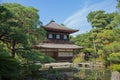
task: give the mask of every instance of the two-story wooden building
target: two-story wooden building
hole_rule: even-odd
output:
[[[78,30],[71,29],[66,27],[67,26],[56,24],[58,23],[54,23],[56,22],[52,20],[52,21],[43,27],[47,32],[46,38],[43,42],[39,44],[34,46],[36,49],[40,49],[45,55],[53,57],[57,62],[70,61],[72,60],[73,56],[73,52],[76,50],[80,50],[82,47],[76,45],[72,42],[69,40],[69,36],[70,34],[78,31]]]

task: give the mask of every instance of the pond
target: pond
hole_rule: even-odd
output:
[[[50,70],[45,70],[44,72],[44,70],[41,72],[39,73],[44,73],[40,76],[46,79],[47,80],[111,80],[111,74],[110,70],[100,69],[79,69],[81,70],[73,69],[54,69],[52,70],[48,71]]]
[[[96,70],[98,69],[95,70],[94,68],[94,70],[90,69],[82,69],[77,72],[74,72],[74,79],[72,80],[111,80],[111,74],[110,70],[100,69]]]

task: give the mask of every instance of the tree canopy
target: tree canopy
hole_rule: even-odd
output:
[[[115,12],[116,13],[109,13],[111,14],[105,13],[105,11],[100,10],[98,11],[94,11],[89,13],[87,17],[88,21],[89,22],[90,22],[93,28],[95,27],[96,28],[100,28],[105,29],[103,28],[110,29],[111,29],[118,26],[119,21],[120,22],[119,18],[120,18],[119,14]]]
[[[36,42],[41,42],[39,41],[44,39],[44,36],[41,39],[41,35],[46,35],[45,34],[45,31],[42,29],[37,27],[39,22],[39,18],[38,13],[37,15],[38,10],[32,7],[26,7],[19,4],[13,3],[6,3],[1,5],[1,9],[2,13],[0,14],[2,17],[0,21],[1,23],[0,29],[1,31],[0,35],[1,37],[0,36],[1,41],[2,41],[7,44],[7,46],[10,50],[11,52],[11,56],[15,56],[16,51],[23,48],[24,50],[27,46],[31,46],[32,48],[32,44],[36,44]],[[8,18],[5,18],[6,17]]]
[[[13,79],[15,79],[14,78],[18,80],[18,78],[22,80],[27,76],[34,75],[36,75],[32,72],[40,69],[40,64],[39,66],[33,63],[37,62],[44,63],[53,61],[55,60],[49,57],[44,55],[38,50],[33,49],[32,46],[39,43],[44,40],[46,33],[46,31],[41,27],[39,19],[38,10],[32,7],[28,7],[20,5],[21,4],[13,3],[3,3],[5,4],[0,4],[0,68],[1,66],[0,73],[2,74],[6,74],[4,75],[0,75],[3,77],[7,77]],[[8,56],[3,56],[6,54]],[[14,76],[19,76],[15,78]],[[13,74],[10,73],[12,72]],[[21,76],[23,77],[18,77]],[[7,64],[4,64],[5,63]],[[10,74],[12,75],[9,75]]]
[[[119,54],[120,50],[119,47],[120,49],[119,43],[120,45],[120,13],[118,12],[106,13],[106,11],[100,10],[96,10],[98,11],[93,11],[88,14],[87,19],[89,23],[90,23],[92,28],[89,32],[82,34],[77,35],[76,37],[72,37],[72,39],[75,43],[84,47],[84,50],[82,52],[86,53],[85,54],[87,53],[85,52],[93,54],[92,55],[92,57],[89,57],[85,55],[86,58],[84,59],[89,60],[106,62],[105,63],[106,66],[110,66],[110,69],[115,70],[116,70],[120,71],[119,65],[120,61]],[[118,1],[117,8],[120,9],[120,0],[116,0]]]

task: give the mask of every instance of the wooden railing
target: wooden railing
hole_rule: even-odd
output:
[[[73,42],[68,40],[59,40],[51,39],[53,40],[46,39],[46,40],[42,42],[47,43],[56,43],[65,44],[63,43],[69,44],[73,44]]]

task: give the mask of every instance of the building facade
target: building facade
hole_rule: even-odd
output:
[[[39,44],[34,46],[36,49],[40,49],[45,55],[53,57],[57,62],[61,62],[72,61],[73,55],[73,53],[74,51],[82,49],[82,47],[76,45],[72,42],[69,40],[69,36],[70,34],[78,31],[79,30],[76,30],[68,28],[65,26],[61,24],[62,25],[57,24],[56,22],[52,20],[52,21],[45,26],[43,27],[47,32],[46,38],[43,42]]]

